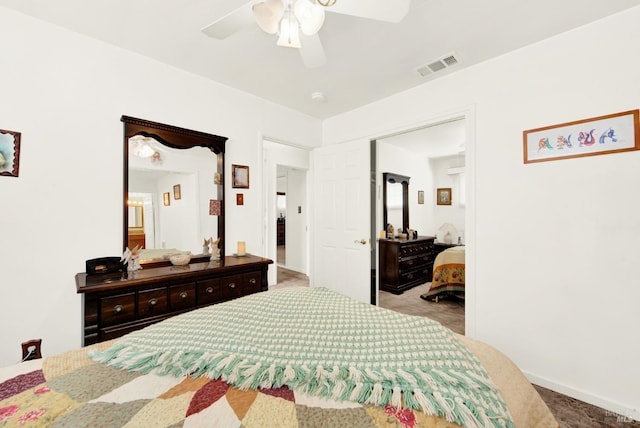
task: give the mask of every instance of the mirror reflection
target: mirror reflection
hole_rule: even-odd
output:
[[[386,230],[390,231],[389,225],[393,226],[393,236],[388,236],[388,238],[395,238],[400,233],[407,233],[409,226],[408,189],[409,187],[410,177],[388,172],[383,173],[383,225]]]
[[[129,172],[128,201],[135,206],[129,206],[129,248],[135,243],[142,244],[141,260],[161,257],[165,254],[188,250],[194,254],[202,253],[202,244],[204,239],[218,239],[217,218],[209,213],[209,200],[218,200],[217,187],[214,183],[214,175],[216,171],[216,157],[209,149],[202,147],[195,147],[188,150],[180,150],[164,146],[152,138],[146,136],[142,147],[140,138],[136,136],[129,139]]]
[[[387,183],[387,224],[391,224],[394,228],[394,230],[401,230],[403,223],[403,206],[402,183]]]
[[[177,252],[192,252],[192,262],[209,260],[212,248],[206,243],[215,242],[220,257],[224,259],[225,236],[224,205],[224,154],[226,137],[122,115],[121,120],[124,124],[124,182],[123,249],[141,247],[140,262],[150,266],[163,266],[169,264],[165,256]]]

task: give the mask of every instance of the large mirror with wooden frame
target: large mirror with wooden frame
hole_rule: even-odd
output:
[[[409,212],[408,193],[410,177],[388,172],[383,173],[383,225],[386,230],[389,224],[393,226],[394,236],[400,231],[406,233],[409,226]]]
[[[142,265],[160,265],[169,263],[163,257],[170,252],[188,251],[195,255],[191,261],[202,261],[208,258],[205,239],[217,240],[217,246],[220,250],[220,257],[224,257],[225,228],[224,209],[224,156],[226,137],[201,132],[123,115],[121,119],[124,124],[124,137],[123,248],[141,247],[140,259]]]

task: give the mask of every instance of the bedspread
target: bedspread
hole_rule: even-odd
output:
[[[429,291],[420,296],[424,299],[431,300],[446,295],[451,295],[464,296],[465,284],[465,246],[458,246],[449,248],[438,254],[434,262],[433,276]]]
[[[255,427],[341,426],[400,427],[457,427],[452,419],[415,409],[389,404],[375,405],[370,403],[324,397],[284,385],[268,387],[248,388],[237,387],[221,378],[183,375],[177,376],[161,375],[156,369],[146,373],[121,369],[92,360],[88,354],[105,352],[117,343],[117,339],[69,352],[0,369],[0,427],[11,426],[135,427],[172,426]],[[557,423],[538,394],[521,372],[506,356],[487,345],[461,336],[450,337],[477,359],[503,398],[512,421],[505,424],[521,427],[557,427]],[[478,419],[463,419],[461,423],[467,426],[495,426],[496,419],[489,420],[478,414]],[[440,405],[449,406],[459,399],[444,399]],[[421,364],[423,358],[416,358],[416,364]],[[420,318],[407,316],[408,321]],[[439,345],[433,351],[441,353]]]
[[[342,427],[366,426],[373,427],[436,427],[447,428],[459,426],[442,418],[415,411],[322,399],[294,392],[286,388],[241,391],[220,380],[185,377],[178,378],[128,372],[90,360],[87,356],[87,349],[76,350],[41,360],[35,360],[0,370],[0,427],[38,427],[47,426],[100,427],[204,426],[219,427],[299,427],[303,426]],[[557,423],[535,390],[512,362],[489,346],[460,336],[464,344],[480,359],[495,382],[499,385],[515,424],[519,427],[558,427]],[[105,349],[112,343],[106,342],[89,348]]]

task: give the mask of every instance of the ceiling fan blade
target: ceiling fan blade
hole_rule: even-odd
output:
[[[409,10],[410,0],[396,0],[392,1],[386,0],[337,0],[334,5],[326,7],[325,11],[366,18],[376,20],[395,23],[399,22],[405,17]]]
[[[224,39],[244,28],[252,24],[254,21],[252,10],[252,3],[251,1],[231,12],[221,18],[202,28],[201,31],[208,36],[217,39]]]
[[[326,64],[326,58],[322,44],[317,33],[316,34],[309,36],[300,33],[301,47],[299,50],[304,64],[307,68],[316,68]]]

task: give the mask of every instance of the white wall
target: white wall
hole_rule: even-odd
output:
[[[0,70],[0,128],[22,132],[19,178],[0,177],[1,270],[0,365],[14,363],[21,357],[20,343],[31,338],[43,338],[42,353],[49,355],[79,346],[81,342],[81,299],[75,289],[74,274],[85,270],[85,259],[120,254],[122,242],[122,145],[123,125],[119,118],[124,114],[228,137],[225,174],[229,177],[231,164],[250,165],[251,189],[243,189],[245,205],[237,207],[228,179],[226,191],[227,254],[234,252],[236,240],[246,240],[249,253],[262,254],[262,235],[261,136],[266,135],[308,146],[320,145],[322,124],[315,119],[129,52],[124,51],[0,7],[0,49],[5,59]],[[85,214],[80,217],[72,215],[80,204]]]
[[[466,329],[468,334],[502,349],[537,383],[618,412],[640,418],[640,363],[640,343],[637,330],[640,320],[637,264],[640,254],[637,238],[640,234],[640,201],[635,187],[640,181],[640,151],[524,165],[523,158],[522,131],[529,129],[638,108],[640,97],[640,57],[628,46],[640,38],[640,6],[459,72],[323,122],[323,145],[365,137],[373,138],[463,111],[471,112],[467,145],[467,213],[466,228],[468,272],[467,314]]]
[[[450,223],[454,225],[458,232],[452,239],[455,244],[459,236],[464,244],[465,216],[465,208],[461,203],[461,197],[460,174],[452,175],[448,173],[449,169],[454,168],[464,168],[465,160],[463,156],[447,156],[449,157],[435,158],[430,160],[430,164],[433,170],[434,181],[432,189],[434,193],[433,198],[429,200],[430,205],[433,206],[433,218],[434,226],[433,233],[436,233],[440,242],[444,237],[443,232],[439,232],[438,228],[445,223]],[[435,194],[437,188],[451,188],[451,205],[437,205]]]

